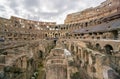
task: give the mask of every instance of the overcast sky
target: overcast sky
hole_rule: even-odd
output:
[[[91,7],[94,7],[98,5],[102,2],[106,0],[0,0],[0,17],[9,18],[11,17],[9,16],[17,16],[22,18],[34,20],[45,21],[54,21],[58,23],[58,24],[63,23],[65,18],[67,14],[83,10],[84,9]]]

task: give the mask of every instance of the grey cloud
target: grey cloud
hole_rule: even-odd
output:
[[[5,7],[0,5],[0,11],[6,11]]]
[[[40,0],[24,0],[23,3],[24,1],[23,5],[24,3],[25,7],[29,7],[27,8],[32,7],[38,7],[40,3]]]
[[[2,11],[2,13],[4,13],[8,12],[8,9],[4,7],[9,7],[9,9],[13,11],[15,15],[22,17],[24,17],[28,19],[38,20],[40,17],[41,21],[42,19],[45,20],[50,20],[48,21],[54,20],[55,22],[55,20],[60,23],[60,21],[58,21],[59,19],[63,20],[65,19],[64,15],[65,17],[65,13],[69,13],[73,12],[80,11],[85,8],[96,5],[101,2],[106,0],[8,0],[10,1],[6,0],[0,0],[2,1],[6,1],[6,3],[2,4],[4,3],[0,3],[0,11]],[[5,16],[6,15],[2,14],[3,15]],[[1,17],[1,13],[0,15]]]
[[[20,7],[19,6],[18,0],[13,0],[11,1],[9,0],[9,6],[12,8]]]

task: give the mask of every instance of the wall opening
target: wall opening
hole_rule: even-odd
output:
[[[105,50],[106,53],[112,55],[113,51],[113,47],[112,46],[107,44],[107,45],[104,46]]]
[[[101,47],[99,43],[96,44],[96,49],[100,51],[101,49]]]

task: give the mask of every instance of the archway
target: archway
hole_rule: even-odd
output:
[[[49,35],[45,34],[45,38],[46,37]]]
[[[113,51],[112,53],[113,49],[114,48],[110,45],[108,44],[104,46],[105,50],[106,53],[112,55]]]
[[[61,33],[55,33],[55,38],[59,38],[60,34]]]
[[[96,49],[100,51],[101,49],[101,47],[99,43],[96,44]]]

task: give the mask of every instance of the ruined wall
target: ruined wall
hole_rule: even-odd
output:
[[[0,32],[0,37],[1,41],[15,41],[28,40],[26,41],[31,40],[41,39],[45,38],[44,30],[47,30],[47,26],[51,26],[50,27],[54,25],[56,25],[56,23],[54,22],[45,22],[33,21],[25,19],[14,17],[13,16],[9,19],[0,18],[0,29],[1,27]]]
[[[73,66],[77,67],[78,69],[78,74],[81,75],[82,79],[87,79],[85,78],[90,79],[118,79],[120,78],[119,74],[120,76],[120,69],[119,71],[120,64],[118,64],[120,57],[119,58],[119,53],[118,53],[111,55],[99,52],[100,51],[95,51],[95,49],[93,50],[89,49],[85,44],[85,43],[78,41],[74,40],[76,41],[68,41],[68,40],[64,42],[65,45],[68,50],[71,51],[72,54],[74,58],[75,62]]]
[[[46,59],[46,79],[68,79],[67,74],[68,73],[67,70],[67,60],[64,54],[64,49],[60,49],[60,48],[61,47],[52,49],[49,55]]]
[[[49,26],[50,27],[56,25],[56,23],[54,22],[46,22],[34,21],[25,19],[12,16],[10,19],[13,24],[14,27],[23,28],[27,29],[31,29],[35,30],[36,29],[40,30],[44,30]]]
[[[120,13],[119,15],[120,7],[119,8],[120,1],[118,0],[106,0],[105,2],[101,3],[102,4],[94,8],[89,8],[80,12],[69,14],[65,20],[65,30],[67,27],[69,31],[66,34],[67,38],[70,39],[74,38],[77,39],[107,39],[118,40],[119,38],[119,28],[118,30],[120,23],[119,25]]]
[[[43,64],[43,60],[54,46],[54,42],[52,41],[40,40],[38,41],[33,41],[27,42],[7,43],[0,44],[0,79],[26,79],[37,78],[38,72],[39,70],[38,69],[41,64]]]
[[[81,12],[80,12],[69,14],[65,20],[65,24],[83,22],[88,22],[98,18],[101,18],[115,13],[120,11],[119,8],[120,1],[118,0],[106,0],[105,2],[101,3],[102,4],[98,6],[93,8],[89,8],[85,10],[84,10]]]
[[[75,13],[69,15],[67,15],[71,17],[66,18],[66,21],[72,20],[75,22],[71,22],[63,24],[57,24],[57,26],[55,22],[42,22],[29,20],[12,16],[10,19],[6,19],[2,18],[0,20],[0,28],[1,28],[0,32],[0,36],[1,40],[12,41],[17,40],[15,41],[26,40],[34,40],[39,39],[56,38],[54,37],[61,38],[66,38],[70,39],[71,38],[84,39],[88,38],[87,39],[91,38],[92,39],[118,39],[120,34],[116,32],[117,36],[115,36],[115,32],[112,31],[118,31],[119,25],[116,20],[120,21],[119,20],[120,16],[119,12],[120,10],[119,4],[120,4],[119,0],[107,0],[100,5],[94,8],[87,9],[81,12]],[[112,34],[107,34],[107,32],[114,33]],[[75,18],[70,18],[73,17]],[[106,27],[103,27],[104,26]],[[104,29],[101,29],[102,28]]]

